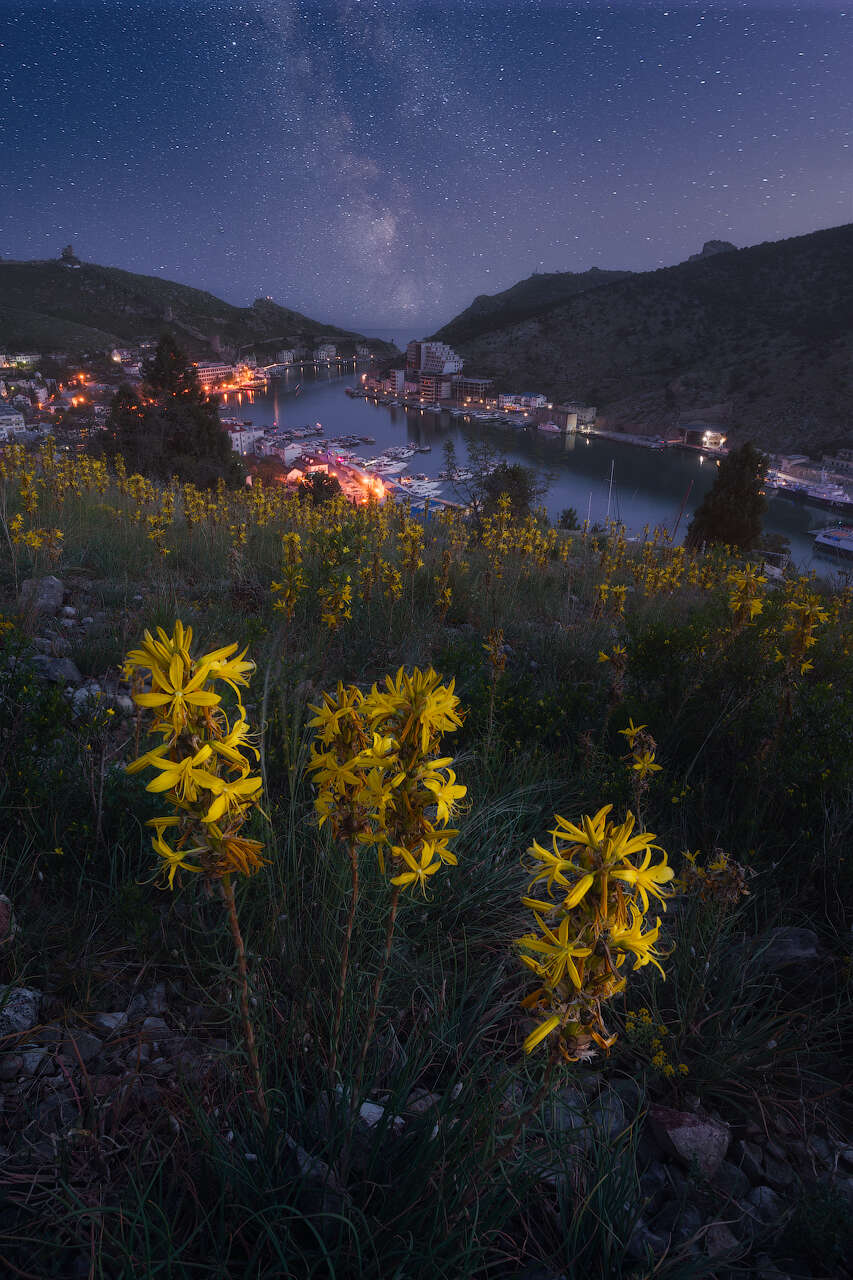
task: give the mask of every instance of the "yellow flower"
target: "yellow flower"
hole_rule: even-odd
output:
[[[188,850],[172,849],[162,837],[161,832],[152,837],[152,845],[154,849],[163,860],[162,872],[169,888],[173,890],[175,876],[179,869],[199,873],[203,871],[202,867],[187,861],[187,859],[202,852],[201,847]]]
[[[652,848],[657,846],[650,846],[646,849],[644,859],[639,867],[629,866],[614,869],[611,873],[613,877],[635,887],[641,903],[643,913],[647,912],[649,907],[649,892],[659,899],[665,907],[665,894],[657,887],[674,879],[674,871],[667,863],[665,853],[662,861],[655,866],[651,866]]]
[[[634,726],[632,718],[629,718],[629,723],[628,727],[622,730],[618,731],[621,735],[626,737],[629,747],[633,748],[636,737],[647,727],[645,724],[638,726]]]
[[[648,749],[645,749],[634,754],[634,761],[631,766],[632,770],[637,771],[642,779],[656,771],[661,771],[661,766],[655,763],[655,752]]]
[[[580,989],[582,982],[574,960],[585,958],[592,954],[591,948],[577,945],[577,939],[569,937],[570,921],[568,916],[564,916],[556,930],[552,930],[538,915],[537,921],[545,938],[539,938],[533,934],[527,935],[520,939],[517,945],[522,949],[543,957],[545,962],[533,961],[547,978],[550,987],[555,987],[565,975],[569,977],[575,988]]]
[[[654,945],[658,940],[660,929],[660,918],[656,920],[655,926],[646,933],[642,933],[643,915],[633,903],[630,906],[632,918],[630,925],[624,926],[614,925],[611,931],[613,945],[618,949],[632,953],[635,958],[635,968],[640,968],[651,962],[657,967],[661,974],[666,977],[657,957],[660,954],[654,951]]]
[[[190,707],[211,707],[219,704],[221,696],[204,688],[208,675],[208,669],[202,665],[188,681],[186,667],[180,656],[175,654],[170,661],[167,672],[158,666],[151,668],[152,682],[159,687],[160,692],[138,693],[133,695],[134,700],[139,706],[159,710],[162,719],[171,723],[173,733],[177,737],[184,728]]]
[[[457,806],[457,801],[461,800],[467,793],[467,787],[456,784],[456,774],[452,769],[448,769],[446,779],[438,771],[424,778],[423,785],[435,795],[438,821],[445,823],[449,821]]]
[[[441,861],[432,861],[435,851],[433,846],[424,841],[420,859],[415,859],[404,846],[394,846],[392,852],[405,863],[409,870],[391,878],[391,884],[404,888],[418,883],[425,896],[426,890],[426,878],[434,874],[439,870],[441,865]]]
[[[256,803],[263,785],[261,777],[246,776],[234,781],[214,777],[207,788],[217,796],[202,819],[206,823],[216,822],[225,813],[241,813],[249,803]]]
[[[179,761],[172,761],[154,752],[148,753],[146,762],[161,771],[159,776],[147,784],[146,790],[156,793],[173,790],[177,799],[180,804],[194,803],[198,797],[199,789],[210,790],[220,781],[214,775],[201,767],[210,759],[212,752],[210,745],[204,744],[193,756],[189,756]]]
[[[532,1032],[527,1036],[524,1042],[523,1047],[525,1053],[530,1053],[559,1026],[561,1020],[559,1016],[555,1015],[543,1022]]]

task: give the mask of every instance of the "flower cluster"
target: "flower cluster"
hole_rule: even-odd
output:
[[[728,602],[732,617],[732,628],[738,630],[760,615],[764,608],[763,591],[767,581],[766,575],[761,574],[756,565],[748,564],[740,569],[732,569],[727,576],[729,592]]]
[[[324,693],[322,703],[311,707],[316,738],[308,768],[318,789],[315,806],[321,824],[329,823],[335,835],[353,847],[376,847],[381,872],[391,872],[390,883],[400,889],[424,889],[443,863],[457,863],[449,845],[458,832],[448,826],[467,790],[457,782],[451,758],[438,755],[441,736],[458,728],[462,721],[453,681],[444,685],[435,671],[415,669],[410,676],[402,669],[365,695],[356,687],[339,684],[335,693]]]
[[[541,984],[523,1001],[524,1007],[546,1016],[524,1042],[527,1053],[556,1032],[559,1052],[569,1061],[592,1056],[594,1043],[607,1050],[616,1038],[604,1028],[601,1005],[627,985],[622,971],[627,957],[632,956],[634,969],[652,963],[664,974],[655,945],[659,940],[660,918],[644,932],[644,918],[654,897],[665,907],[665,884],[674,877],[665,852],[655,845],[652,833],[634,831],[635,817],[629,812],[621,825],[610,821],[611,804],[575,824],[556,814],[550,849],[535,842],[528,852],[535,872],[522,903],[533,912],[537,928],[517,941],[521,960],[536,976]],[[663,856],[653,863],[654,850]]]
[[[179,869],[222,879],[233,873],[254,874],[263,864],[260,842],[246,838],[240,833],[252,809],[259,803],[263,780],[251,772],[259,753],[252,743],[240,694],[255,666],[234,643],[197,657],[192,655],[192,631],[177,621],[171,636],[158,626],[156,638],[146,630],[142,646],[126,655],[124,673],[135,685],[133,697],[138,706],[154,714],[152,732],[163,737],[161,744],[141,755],[127,767],[131,774],[150,767],[157,772],[146,789],[167,799],[175,812],[151,820],[153,848],[160,858],[163,877],[171,888]],[[237,708],[229,721],[215,684],[226,684],[236,693]],[[142,691],[140,673],[150,673],[151,689]]]
[[[661,766],[655,761],[657,743],[647,731],[647,725],[634,726],[633,720],[629,717],[629,724],[625,729],[617,731],[625,737],[629,747],[628,762],[628,767],[636,776],[637,783],[644,782],[650,775],[661,770]]]
[[[675,884],[679,890],[708,903],[714,903],[723,908],[732,908],[742,897],[750,895],[746,880],[752,872],[735,861],[721,849],[717,848],[706,865],[701,865],[698,852],[683,851],[682,856],[684,861],[681,872]]]
[[[669,1028],[663,1024],[655,1024],[649,1008],[642,1008],[637,1012],[630,1010],[626,1011],[625,1032],[633,1047],[648,1058],[652,1067],[667,1079],[673,1079],[676,1075],[685,1076],[689,1074],[689,1069],[684,1062],[673,1063],[664,1041],[670,1036]]]

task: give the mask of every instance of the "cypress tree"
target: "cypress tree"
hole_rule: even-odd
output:
[[[695,549],[707,543],[723,543],[745,550],[753,549],[760,537],[766,502],[762,489],[768,461],[749,441],[721,458],[713,486],[694,513],[686,535],[686,546]]]

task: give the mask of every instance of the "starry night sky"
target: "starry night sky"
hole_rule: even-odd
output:
[[[712,237],[747,245],[853,221],[853,2],[716,5],[565,4],[523,0],[447,0],[427,5],[398,0],[102,0],[0,0],[0,256],[19,258],[53,257],[69,240],[81,258],[180,280],[244,305],[262,294],[321,319],[361,328],[434,329],[483,292],[495,292],[536,271],[583,270],[591,266],[645,269],[681,261]]]

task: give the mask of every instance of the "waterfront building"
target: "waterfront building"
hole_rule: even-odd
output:
[[[110,352],[111,359],[114,363],[125,364],[133,363],[135,357],[133,352],[129,349],[115,348]]]
[[[314,353],[314,360],[320,362],[329,362],[337,359],[337,350],[334,344],[324,343],[315,348]]]
[[[853,474],[853,449],[844,448],[838,450],[837,454],[833,456],[824,455],[822,461],[822,465],[826,470],[845,475],[849,475]]]
[[[499,394],[498,399],[498,407],[518,411],[529,411],[545,407],[547,403],[547,399],[544,394],[538,393],[526,392],[520,393]]]
[[[244,457],[248,452],[253,452],[257,441],[263,438],[264,432],[262,428],[248,427],[242,424],[228,425],[225,428],[229,435],[232,450]]]
[[[365,358],[370,356],[370,348],[365,344],[356,344],[355,349],[355,356],[361,358]]]
[[[204,387],[232,378],[235,372],[233,364],[228,363],[203,362],[195,365],[199,381]]]
[[[597,414],[597,410],[595,406],[586,406],[576,402],[565,402],[556,407],[561,411],[570,414],[576,414],[577,427],[594,426]]]
[[[472,375],[462,375],[452,378],[452,394],[459,402],[470,401],[483,401],[490,395],[493,384],[493,379],[476,377]]]
[[[436,402],[450,398],[453,392],[453,381],[451,377],[440,373],[433,373],[420,370],[418,376],[418,388],[417,393],[421,399],[430,402]]]
[[[393,369],[386,374],[385,381],[386,388],[390,394],[398,395],[403,393],[405,381],[405,370],[401,369]]]
[[[439,342],[423,342],[415,341],[408,344],[406,354],[406,366],[408,370],[414,370],[434,374],[458,374],[463,368],[463,360],[447,344]]]
[[[282,349],[276,353],[275,363],[281,365],[289,365],[294,363],[294,349]]]

